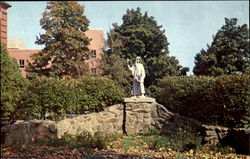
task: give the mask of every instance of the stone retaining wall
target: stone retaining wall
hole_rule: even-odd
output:
[[[1,128],[1,134],[3,143],[7,145],[13,145],[28,144],[47,137],[56,137],[60,138],[66,133],[73,135],[76,135],[82,132],[88,132],[93,135],[97,133],[108,134],[113,133],[117,133],[138,134],[147,132],[150,130],[158,130],[167,129],[175,126],[180,124],[180,122],[186,123],[187,121],[192,123],[192,121],[173,113],[168,111],[165,107],[155,102],[155,99],[146,97],[142,99],[136,98],[125,98],[123,104],[119,104],[115,105],[105,108],[103,112],[93,113],[87,114],[65,119],[60,121],[38,120],[21,121],[10,125],[5,126]]]

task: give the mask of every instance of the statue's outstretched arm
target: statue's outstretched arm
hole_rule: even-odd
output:
[[[128,64],[131,62],[128,58],[127,61],[126,59],[127,65],[129,69],[132,73],[133,75],[134,68],[133,70],[133,65],[132,67]]]

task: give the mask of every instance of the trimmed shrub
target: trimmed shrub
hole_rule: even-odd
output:
[[[208,124],[212,124],[225,126],[230,127],[242,127],[248,122],[250,102],[249,103],[250,95],[250,88],[249,90],[250,80],[249,75],[225,75],[227,76],[211,77],[200,76],[198,77],[166,77],[159,82],[155,88],[155,95],[158,101],[162,104],[166,106],[170,110],[179,113],[179,114],[193,118],[203,123]]]
[[[31,116],[37,119],[46,119],[59,120],[67,116],[65,114],[81,114],[85,111],[99,111],[106,107],[116,103],[120,101],[123,96],[123,94],[118,87],[112,81],[105,78],[99,77],[88,77],[81,79],[68,79],[66,80],[58,78],[40,77],[32,80],[27,92],[23,97],[23,101],[22,108],[20,108],[20,114],[26,117]]]
[[[87,110],[89,111],[93,111],[97,112],[102,110],[106,107],[112,105],[116,103],[121,102],[121,98],[125,96],[121,88],[120,88],[111,80],[104,77],[85,77],[87,78],[80,79],[78,80],[76,85],[75,86],[75,95],[77,103],[79,110],[78,108],[78,113],[82,113]]]
[[[18,101],[20,100],[21,96],[25,90],[28,85],[28,79],[24,78],[20,70],[17,62],[14,58],[10,57],[8,51],[7,51],[5,46],[1,44],[1,52],[0,56],[1,66],[1,72],[0,76],[1,82],[1,117],[10,117],[11,121],[14,117],[15,119],[15,114],[17,109]]]

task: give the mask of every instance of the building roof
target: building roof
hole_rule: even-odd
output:
[[[11,5],[3,1],[1,3],[0,1],[0,6],[7,9],[7,8],[12,7]]]
[[[23,50],[27,48],[27,44],[21,40],[19,39],[7,39],[7,48],[10,49],[22,49]]]

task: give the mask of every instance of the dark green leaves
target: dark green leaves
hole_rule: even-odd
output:
[[[38,119],[48,119],[59,120],[63,118],[68,114],[81,114],[87,111],[100,111],[107,107],[119,102],[124,95],[120,88],[112,81],[108,79],[101,77],[89,77],[77,79],[64,79],[56,78],[38,77],[40,78],[33,79],[25,94],[23,96],[23,104],[19,107],[20,109],[19,114],[25,114],[22,116],[28,117],[32,117]]]
[[[159,81],[156,88],[156,99],[170,110],[192,118],[197,120],[205,124],[221,125],[228,127],[238,127],[249,126],[250,105],[249,101],[250,97],[250,89],[249,85],[250,77],[249,75],[223,75],[225,76],[211,77],[202,76],[196,77],[166,77]]]
[[[9,56],[9,54],[6,49],[6,47],[1,44],[1,52],[0,56],[1,64],[1,77],[0,75],[1,83],[1,116],[4,117],[9,117],[13,118],[15,113],[17,109],[18,103],[20,99],[22,94],[25,92],[25,88],[27,87],[28,83],[27,79],[24,78],[15,59]]]
[[[229,19],[225,18],[225,23],[222,27],[216,34],[213,38],[213,41],[211,45],[209,45],[207,50],[202,49],[201,52],[196,55],[195,60],[195,66],[193,72],[197,75],[210,75],[214,76],[226,74],[250,74],[250,58],[249,35],[249,30],[246,24],[241,25],[237,25],[237,18]]]

